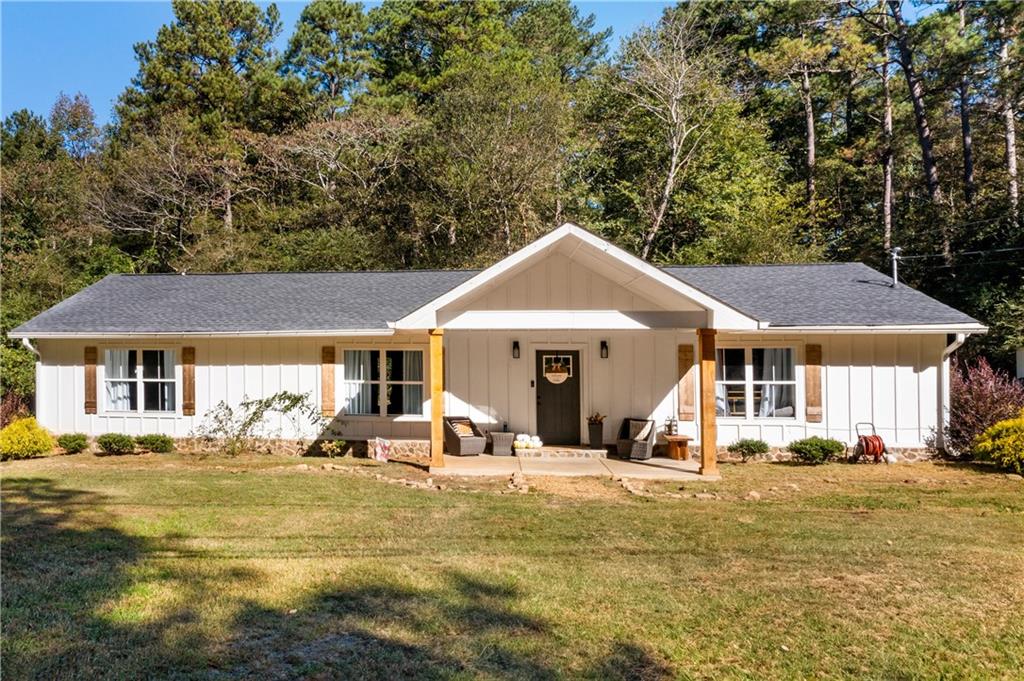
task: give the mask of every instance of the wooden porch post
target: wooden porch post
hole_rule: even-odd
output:
[[[443,408],[443,384],[444,372],[443,349],[443,329],[431,329],[429,333],[430,367],[431,427],[431,439],[430,450],[432,467],[444,467]]]
[[[704,475],[717,475],[717,441],[715,391],[716,329],[698,329],[700,365],[700,434],[701,458],[700,473]]]

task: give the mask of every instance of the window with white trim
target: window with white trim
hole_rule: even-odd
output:
[[[343,353],[343,413],[356,416],[384,416],[423,415],[424,389],[423,350],[346,349]]]
[[[111,348],[104,351],[104,389],[106,410],[112,412],[175,412],[176,405],[175,351],[165,349],[131,349]]]
[[[746,415],[746,388],[745,365],[745,350],[741,348],[717,348],[716,353],[716,412],[718,416],[733,416],[742,417]]]
[[[751,418],[796,418],[796,389],[795,352],[794,348],[749,347],[745,348],[718,348],[716,359],[716,415],[722,417]]]

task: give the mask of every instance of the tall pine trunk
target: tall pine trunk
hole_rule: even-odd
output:
[[[899,61],[907,83],[913,109],[918,139],[922,154],[922,160],[927,189],[931,200],[935,203],[941,202],[942,194],[934,151],[933,139],[924,101],[924,86],[914,64],[914,52],[908,33],[908,27],[901,11],[900,0],[888,0],[891,11],[896,24],[896,40],[899,56]]]
[[[883,133],[884,147],[882,159],[883,169],[883,243],[885,251],[890,251],[892,247],[892,218],[893,196],[893,151],[892,147],[893,131],[893,117],[888,55],[887,53],[881,69],[884,102],[883,125]]]
[[[964,197],[968,206],[973,205],[976,192],[975,187],[972,132],[970,120],[969,84],[965,65],[958,87],[959,109],[962,139]],[[966,30],[966,18],[965,3],[961,2],[959,6],[959,32],[962,39]]]
[[[922,158],[922,162],[927,190],[932,203],[938,205],[944,202],[934,150],[932,131],[928,121],[924,98],[924,88],[921,78],[914,65],[914,50],[910,40],[908,26],[901,12],[901,0],[887,0],[896,28],[895,37],[899,55],[898,60],[905,76],[914,113],[915,125]],[[951,263],[951,242],[946,222],[942,220],[941,233],[942,251],[947,264]]]
[[[806,161],[806,186],[807,202],[809,209],[813,215],[815,204],[816,187],[815,182],[816,149],[815,120],[810,80],[809,68],[804,64],[801,74],[801,85],[800,89],[805,113],[806,137],[807,144]]]
[[[1006,33],[1005,25],[1000,25],[1000,32],[1001,42],[999,54],[1002,84],[1004,92],[1002,98],[1002,112],[1005,130],[1004,134],[1008,180],[1008,196],[1010,212],[1013,223],[1017,224],[1019,217],[1019,191],[1017,157],[1015,121],[1016,112],[1012,98],[1009,93],[1011,89],[1009,81],[1012,76],[1009,55],[1009,38]]]
[[[223,200],[224,204],[223,217],[223,227],[229,231],[233,230],[234,225],[233,220],[233,209],[232,205],[233,199],[233,192],[229,181],[225,181],[223,189]]]

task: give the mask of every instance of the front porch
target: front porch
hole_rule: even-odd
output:
[[[442,474],[501,475],[518,471],[542,475],[587,475],[716,480],[718,476],[714,385],[715,329],[676,329],[543,331],[475,331],[434,329],[429,333],[431,377],[430,392],[432,470]],[[538,434],[547,445],[541,450],[523,449],[514,457],[499,456],[478,466],[469,459],[445,455],[445,416],[470,419],[481,431]],[[654,452],[670,450],[665,421],[674,421],[677,436],[691,441],[696,459],[684,462],[658,457],[648,460],[604,459],[607,450],[614,450],[627,420],[649,420],[653,433]],[[546,354],[566,355],[573,372],[571,378],[554,386],[571,397],[568,408],[556,402],[541,368]],[[561,411],[570,436],[566,438],[548,438],[541,420],[552,411]],[[586,416],[596,412],[606,416],[596,436],[589,432]]]
[[[647,421],[657,444],[665,446],[667,433],[689,437],[702,453],[698,462],[653,464],[647,462],[565,463],[567,474],[622,475],[620,469],[643,474],[698,474],[717,479],[714,374],[717,331],[757,328],[755,321],[673,277],[577,227],[568,224],[524,248],[395,323],[396,333],[427,333],[429,344],[429,400],[432,467],[439,470],[500,468],[502,473],[536,465],[555,472],[558,461],[481,464],[450,462],[444,451],[445,416],[464,418],[483,431],[503,431],[539,437],[545,444],[601,448],[618,443],[628,422]],[[597,434],[590,433],[587,417],[596,413],[605,417]]]
[[[718,474],[701,474],[699,460],[679,460],[657,457],[642,461],[625,460],[613,458],[565,457],[544,457],[494,456],[485,454],[471,457],[444,456],[443,466],[430,466],[431,475],[477,477],[508,477],[516,473],[533,476],[628,478],[641,480],[686,481],[711,481],[720,479]]]

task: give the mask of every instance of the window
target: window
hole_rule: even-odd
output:
[[[795,392],[796,386],[793,350],[789,348],[753,348],[752,352],[752,370],[753,404],[757,417],[795,417]]]
[[[721,348],[717,350],[716,367],[716,413],[720,416],[745,416],[746,410],[745,354],[743,349]]]
[[[104,379],[107,410],[121,412],[174,412],[176,407],[175,364],[175,352],[168,350],[106,349],[104,359]]]
[[[344,412],[350,415],[383,416],[422,415],[424,396],[423,352],[419,350],[345,350],[343,356],[343,390]]]
[[[790,348],[719,348],[716,354],[716,414],[723,417],[792,418],[796,416],[796,383],[794,350]]]

